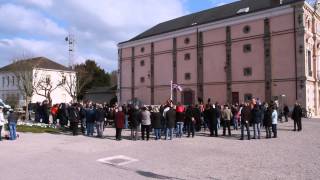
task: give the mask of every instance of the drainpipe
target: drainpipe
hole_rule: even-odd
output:
[[[296,28],[296,8],[294,5],[294,46],[295,54],[294,52],[295,62],[295,87],[296,91],[294,92],[296,92],[295,97],[296,95],[296,100],[298,100],[298,84],[297,69],[297,44],[296,33],[297,35]]]

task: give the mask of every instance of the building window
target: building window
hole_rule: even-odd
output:
[[[2,77],[2,82],[4,88],[5,85],[5,77]]]
[[[143,77],[141,77],[140,80],[141,83],[144,83],[145,82],[145,78]]]
[[[140,61],[140,66],[144,66],[145,65],[145,61],[143,60]]]
[[[12,76],[12,86],[16,85],[15,84],[15,78],[16,77]]]
[[[244,95],[244,101],[250,101],[252,98],[252,94],[248,93],[247,93],[245,94]]]
[[[50,75],[46,75],[45,82],[48,84],[50,84],[51,80],[51,76]]]
[[[251,76],[252,74],[252,68],[250,67],[245,68],[243,70],[244,76]]]
[[[307,54],[308,58],[307,56],[308,60],[308,74],[309,76],[313,76],[312,67],[312,55],[310,50],[308,50]]]
[[[245,44],[243,47],[243,52],[246,53],[251,52],[252,48],[251,49],[251,44]]]
[[[142,52],[140,53],[144,53],[145,49],[144,47],[141,47],[140,51]]]
[[[249,33],[251,29],[250,26],[246,25],[243,29],[243,33],[248,34]]]
[[[9,88],[10,81],[10,77],[8,75],[7,77],[7,85]]]
[[[21,80],[19,75],[18,77],[17,75],[17,85],[20,86],[20,80]]]
[[[189,38],[185,38],[184,41],[185,44],[189,44],[190,43],[190,39]]]
[[[191,58],[191,57],[190,53],[186,53],[184,56],[184,60],[190,60]]]
[[[191,73],[185,73],[185,80],[190,80],[191,78]]]

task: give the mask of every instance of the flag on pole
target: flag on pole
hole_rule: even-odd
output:
[[[177,89],[179,91],[183,91],[183,89],[180,85],[176,84],[172,84],[172,88],[175,89]]]

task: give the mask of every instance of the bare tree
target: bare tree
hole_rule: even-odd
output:
[[[61,73],[61,81],[60,83],[64,86],[62,86],[71,97],[72,97],[73,101],[77,101],[78,97],[79,94],[88,83],[93,79],[92,75],[85,71],[84,69],[78,68],[75,73],[75,74],[70,72],[66,75],[65,73]]]
[[[37,64],[33,64],[25,63],[25,59],[24,58],[22,59],[14,60],[10,70],[13,73],[17,80],[17,88],[24,98],[24,100],[26,105],[26,109],[25,116],[27,120],[29,117],[29,102],[34,94],[35,92],[36,85],[34,80],[37,79],[37,74],[35,69],[37,66]]]
[[[63,85],[63,84],[60,80],[58,83],[54,83],[51,78],[52,77],[47,76],[43,74],[40,77],[39,75],[37,82],[35,82],[35,88],[34,90],[36,94],[46,98],[49,102],[49,105],[52,105],[52,98],[51,96],[52,92]]]

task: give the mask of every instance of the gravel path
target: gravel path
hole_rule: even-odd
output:
[[[319,136],[320,124],[320,119],[303,120],[303,132],[293,132],[293,122],[279,124],[278,139],[249,140],[239,141],[240,131],[233,131],[233,136],[229,138],[218,137],[220,138],[207,137],[207,133],[201,133],[193,139],[183,138],[170,141],[136,141],[124,140],[120,142],[114,140],[115,129],[109,129],[105,130],[106,139],[89,138],[82,136],[75,137],[67,135],[39,134],[22,134],[16,142],[6,141],[0,142],[0,179],[7,180],[55,180],[59,179],[68,180],[86,180],[93,179],[97,180],[138,179],[202,179],[250,179],[254,180],[261,179],[284,179],[297,180],[306,179],[315,180],[320,179],[320,140]],[[118,166],[104,164],[96,161],[99,159],[118,155],[122,155],[139,160],[129,164]],[[125,131],[125,135],[129,135],[129,131]]]

